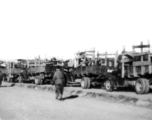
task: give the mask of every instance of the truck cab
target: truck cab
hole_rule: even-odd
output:
[[[150,85],[152,84],[151,80],[152,78],[152,53],[150,53],[150,51],[143,52],[143,48],[150,47],[150,45],[143,45],[141,42],[141,45],[137,46],[133,46],[133,51],[131,52],[127,52],[125,51],[118,56],[118,60],[117,73],[115,76],[112,77],[116,79],[113,79],[107,80],[108,85],[107,83],[106,85],[108,86],[105,86],[107,90],[112,91],[113,88],[124,87],[132,86],[135,87],[135,90],[137,94],[146,94],[148,93],[150,89]],[[136,52],[134,49],[137,48],[141,48],[141,52]]]

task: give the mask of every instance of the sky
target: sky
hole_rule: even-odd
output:
[[[110,53],[114,53],[118,50],[119,54],[125,46],[126,51],[131,51],[133,45],[141,44],[140,43],[142,40],[145,45],[148,41],[152,44],[152,0],[0,0],[0,59],[17,59],[22,58],[27,59],[32,59],[38,56],[42,58],[48,58],[54,57],[66,59],[70,59],[74,58],[76,52],[81,51],[87,50],[95,48],[96,52],[103,53],[107,52]]]

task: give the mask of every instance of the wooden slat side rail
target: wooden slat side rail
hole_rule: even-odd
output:
[[[147,61],[148,62],[142,61],[144,62],[135,62],[134,61],[133,66],[140,66],[151,65],[151,62]]]

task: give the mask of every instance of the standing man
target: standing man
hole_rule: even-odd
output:
[[[0,70],[0,86],[1,86],[3,78],[2,72]]]
[[[64,85],[64,80],[65,80],[63,72],[61,71],[61,67],[57,66],[56,71],[54,74],[52,83],[55,84],[55,87],[56,99],[63,100],[62,95],[63,95]]]

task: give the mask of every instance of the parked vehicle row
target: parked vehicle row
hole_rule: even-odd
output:
[[[133,51],[129,52],[124,50],[121,54],[115,53],[110,54],[106,53],[97,53],[97,57],[95,57],[95,50],[84,51],[82,52],[78,52],[76,56],[73,60],[73,64],[68,65],[69,61],[59,62],[62,63],[62,70],[64,73],[66,79],[65,84],[65,86],[70,86],[78,84],[81,85],[82,89],[88,89],[92,87],[99,86],[103,88],[103,87],[108,91],[112,91],[118,88],[123,87],[134,87],[137,94],[146,94],[149,92],[152,85],[152,54],[149,49],[146,53],[143,49],[144,48],[149,48],[150,50],[150,45],[143,45],[141,42],[141,45],[135,46],[133,46]],[[7,77],[7,81],[10,82],[30,82],[39,85],[46,83],[51,84],[51,81],[54,73],[58,64],[58,62],[55,58],[50,65],[49,63],[42,67],[28,68],[21,70],[23,72],[17,72],[13,74],[8,74]],[[141,51],[142,52],[136,52],[135,49],[140,47]]]

